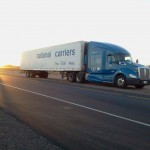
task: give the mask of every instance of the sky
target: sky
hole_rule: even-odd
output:
[[[66,43],[84,40],[85,41],[89,41],[106,42],[116,44],[125,48],[131,53],[133,60],[139,59],[139,63],[146,65],[150,65],[150,0],[1,0],[0,3],[0,66],[8,64],[15,65],[20,65],[21,53],[22,51],[61,44]]]

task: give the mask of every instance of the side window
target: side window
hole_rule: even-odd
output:
[[[99,55],[98,54],[94,54],[93,56],[92,54],[91,60],[91,64],[94,66],[100,65],[101,63],[101,59]]]
[[[110,70],[118,67],[116,55],[110,51],[108,50],[106,50],[106,70]]]
[[[110,64],[116,61],[115,56],[112,54],[108,54],[107,56],[107,60],[109,64]]]

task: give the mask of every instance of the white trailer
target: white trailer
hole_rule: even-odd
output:
[[[39,75],[39,77],[47,78],[48,76],[48,72],[51,71],[58,71],[62,73],[63,74],[67,72],[68,73],[74,71],[80,71],[84,70],[84,49],[85,43],[84,41],[81,41],[77,42],[70,43],[54,46],[36,49],[35,50],[25,51],[22,53],[21,64],[20,68],[26,72],[26,76],[29,77],[34,77],[37,75]]]

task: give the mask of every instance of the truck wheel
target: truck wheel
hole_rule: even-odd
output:
[[[43,73],[43,78],[48,78],[48,72],[46,71],[44,72]]]
[[[31,71],[30,76],[31,78],[35,78],[36,74],[36,71]]]
[[[71,82],[75,82],[76,80],[76,73],[74,72],[70,72],[68,78],[69,81]]]
[[[135,85],[136,88],[141,89],[146,85]]]
[[[30,71],[26,71],[26,77],[30,77]]]
[[[78,72],[76,75],[76,82],[81,83],[83,83],[85,80],[85,73],[81,72]]]
[[[120,75],[116,77],[115,81],[115,85],[120,88],[127,88],[127,86],[126,77],[124,75]]]
[[[43,74],[41,70],[38,75],[39,75],[39,78],[43,78]]]
[[[40,71],[38,75],[39,75],[39,78],[48,78],[48,72],[46,71]]]

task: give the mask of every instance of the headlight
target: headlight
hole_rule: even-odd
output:
[[[137,78],[137,76],[132,74],[129,74],[129,77],[132,78]]]

